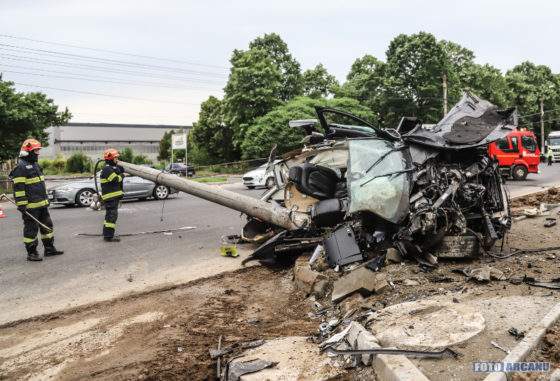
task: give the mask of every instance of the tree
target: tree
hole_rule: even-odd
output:
[[[253,158],[266,157],[274,145],[276,144],[278,148],[278,153],[283,153],[302,146],[301,141],[304,135],[301,129],[291,128],[288,124],[290,120],[301,119],[316,118],[314,106],[326,106],[343,110],[352,113],[369,121],[375,120],[374,114],[364,106],[360,105],[357,100],[346,98],[324,99],[317,99],[306,97],[297,97],[263,116],[256,119],[254,124],[250,126],[242,146],[243,157],[248,159]]]
[[[539,65],[526,61],[516,66],[507,72],[505,78],[508,86],[511,91],[510,96],[510,104],[517,107],[520,115],[520,125],[535,129],[536,134],[541,138],[540,128],[534,128],[539,126],[540,116],[540,102],[542,97],[545,110],[552,110],[557,109],[560,102],[560,84],[557,76],[553,74],[550,68],[544,65]],[[546,114],[545,119],[553,122],[554,116],[559,114],[550,112]],[[545,134],[551,129],[551,122],[545,123]]]
[[[339,86],[338,82],[334,76],[330,74],[322,64],[319,64],[312,69],[309,69],[304,72],[302,77],[303,85],[303,95],[313,98],[320,98],[335,94]]]
[[[171,144],[171,135],[172,135],[174,131],[172,130],[170,131],[166,131],[163,136],[159,143],[159,151],[157,159],[160,161],[166,161],[170,160]]]
[[[279,96],[280,100],[285,101],[292,99],[294,97],[302,94],[302,84],[303,86],[300,64],[294,59],[290,53],[287,45],[277,33],[270,33],[257,38],[249,44],[249,49],[259,49],[267,53],[268,57],[279,70],[281,75],[281,80],[282,84]]]
[[[190,134],[190,140],[193,146],[198,150],[197,155],[197,164],[213,164],[231,161],[235,160],[237,155],[232,142],[233,134],[233,130],[225,123],[223,111],[223,102],[215,97],[211,96],[202,103],[198,121],[193,124],[193,128]]]
[[[12,82],[5,82],[0,80],[0,161],[4,161],[16,157],[21,145],[24,140],[31,137],[40,140],[45,147],[48,143],[48,134],[46,130],[49,126],[63,125],[72,117],[67,108],[63,112],[58,111],[58,106],[44,94],[38,92],[24,93],[19,93],[15,91]]]
[[[470,91],[476,95],[485,99],[500,107],[504,108],[508,106],[508,101],[511,97],[509,89],[505,78],[500,70],[488,64],[482,65],[475,64],[473,63],[462,68],[461,77],[462,75],[462,90]]]
[[[409,35],[401,34],[392,40],[387,51],[387,87],[388,117],[394,126],[402,115],[416,116],[427,123],[434,123],[442,118],[442,75],[448,71],[448,64],[446,52],[433,35],[425,32],[421,32],[417,34]]]
[[[225,122],[234,128],[234,146],[238,148],[245,134],[246,127],[258,117],[264,115],[275,107],[281,104],[280,94],[282,87],[282,79],[281,72],[264,51],[256,48],[245,52],[235,50],[231,61],[232,66],[228,82],[224,90],[225,94],[224,104]]]
[[[386,78],[387,64],[370,55],[366,55],[355,60],[345,82],[337,95],[339,96],[352,98],[357,100],[382,118],[385,114],[386,96],[385,98],[386,88]]]

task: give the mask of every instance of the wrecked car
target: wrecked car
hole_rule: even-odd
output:
[[[504,237],[511,225],[508,197],[501,178],[498,164],[488,156],[487,145],[514,130],[517,122],[514,109],[500,110],[494,105],[466,92],[462,98],[440,122],[434,125],[424,125],[415,118],[403,117],[396,129],[382,129],[346,112],[329,108],[316,107],[317,119],[291,121],[289,127],[302,129],[305,133],[302,148],[284,155],[279,161],[271,154],[269,170],[274,174],[274,186],[262,196],[262,200],[307,218],[291,229],[283,229],[266,221],[250,217],[242,235],[246,241],[263,242],[248,260],[259,260],[266,263],[281,263],[304,251],[311,251],[320,244],[323,248],[330,266],[336,267],[381,256],[392,246],[405,258],[411,258],[429,266],[434,255],[441,258],[474,257]]]

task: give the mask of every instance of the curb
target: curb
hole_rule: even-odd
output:
[[[532,328],[521,342],[515,347],[510,352],[502,361],[505,362],[518,362],[524,360],[527,356],[537,345],[545,334],[546,330],[556,322],[560,317],[560,303],[557,303],[543,318],[541,321]],[[495,372],[497,373],[492,373],[485,378],[484,381],[507,381],[507,374],[504,372]]]
[[[411,380],[418,381],[430,381],[408,358],[402,355],[380,355],[375,356],[373,367],[379,380],[384,381],[407,381]]]

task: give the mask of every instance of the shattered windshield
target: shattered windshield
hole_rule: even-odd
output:
[[[349,213],[365,211],[371,212],[393,223],[397,223],[405,217],[409,208],[409,199],[411,171],[413,170],[408,150],[401,143],[372,138],[373,139],[355,139],[349,140],[349,166],[347,175],[349,186],[350,198]]]

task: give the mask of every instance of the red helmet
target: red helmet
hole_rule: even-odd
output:
[[[119,152],[115,149],[108,149],[104,151],[104,155],[103,156],[105,160],[114,160],[114,159],[119,157]]]
[[[42,147],[41,143],[38,140],[34,139],[26,139],[23,143],[21,148],[21,152],[22,151],[30,152],[36,149],[41,149]]]

